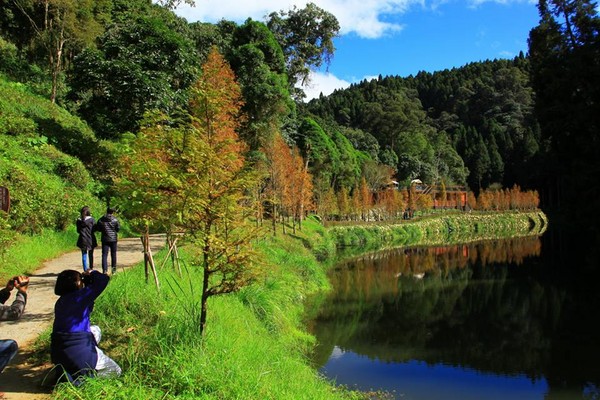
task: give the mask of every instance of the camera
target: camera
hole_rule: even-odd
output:
[[[18,285],[22,287],[26,286],[29,284],[29,280],[27,279],[20,281],[19,277],[15,277],[13,280],[13,286],[17,286]]]
[[[88,274],[82,274],[81,277],[82,282],[86,285],[86,286],[90,284],[92,280],[91,276]]]

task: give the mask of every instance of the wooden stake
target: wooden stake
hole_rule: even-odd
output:
[[[154,279],[156,287],[158,292],[160,292],[160,287],[156,269],[151,250],[148,245],[148,256],[150,261],[150,265],[152,269]]]
[[[167,242],[168,240],[169,248],[168,252],[160,267],[162,268],[165,264],[171,255],[175,247],[177,239],[173,240],[172,241],[170,237],[168,237]]]
[[[147,285],[149,277],[148,268],[148,261],[149,263],[148,256],[148,240],[147,235],[148,235],[147,231],[144,235],[139,238],[141,239],[143,246],[144,259],[144,263],[145,279]]]

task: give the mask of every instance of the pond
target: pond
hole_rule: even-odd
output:
[[[313,313],[307,326],[319,342],[313,354],[313,362],[322,374],[339,384],[358,390],[385,392],[385,398],[410,399],[600,399],[600,334],[599,330],[600,299],[596,274],[589,274],[575,259],[556,253],[565,249],[552,234],[544,238],[532,237],[490,241],[441,247],[393,249],[362,256],[337,265],[330,273],[333,291],[314,300]],[[565,265],[565,259],[573,263],[572,268]]]

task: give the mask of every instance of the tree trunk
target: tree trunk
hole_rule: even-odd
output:
[[[208,267],[206,266],[207,262],[207,256],[205,253],[205,265],[203,277],[202,295],[201,302],[200,328],[200,335],[202,336],[205,329],[207,316],[207,301],[209,296],[208,293],[208,286],[209,282],[210,274]]]
[[[272,200],[272,224],[273,236],[276,236],[276,205],[274,200]]]
[[[209,295],[209,283],[211,272],[210,273],[209,255],[211,250],[211,246],[209,240],[210,234],[212,227],[211,221],[207,222],[203,233],[205,240],[203,251],[203,276],[202,291],[201,304],[200,327],[200,335],[202,336],[205,328],[207,316],[207,302]]]
[[[146,226],[146,230],[145,232],[141,238],[142,244],[143,242],[144,261],[145,281],[147,285],[149,278],[148,265],[149,261],[148,250],[149,236],[148,229]]]
[[[308,175],[308,168],[310,152],[308,150],[307,152],[304,169],[303,174],[301,187],[300,194],[299,220],[299,228],[301,231],[302,225],[302,220],[304,212],[304,183]]]

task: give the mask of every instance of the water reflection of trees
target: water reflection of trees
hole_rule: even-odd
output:
[[[320,344],[316,357],[321,366],[325,363],[334,345],[375,359],[398,362],[416,359],[432,363],[441,363],[465,366],[497,373],[524,373],[533,378],[539,377],[547,358],[553,329],[557,323],[564,300],[564,293],[554,287],[526,279],[518,279],[520,266],[525,258],[539,255],[541,247],[539,237],[493,241],[439,248],[396,249],[357,258],[337,267],[330,276],[334,290],[321,309],[314,329]]]
[[[508,272],[506,268],[483,268],[490,264],[510,264],[514,266],[520,265],[526,257],[539,256],[541,249],[539,237],[529,237],[516,239],[492,241],[441,247],[393,249],[361,256],[339,265],[330,273],[330,279],[335,289],[335,297],[341,300],[360,298],[367,299],[394,296],[404,288],[400,283],[406,281],[402,278],[428,279],[427,285],[440,284],[473,277],[479,280],[492,279],[505,279]],[[434,277],[440,278],[435,280],[430,279]]]

